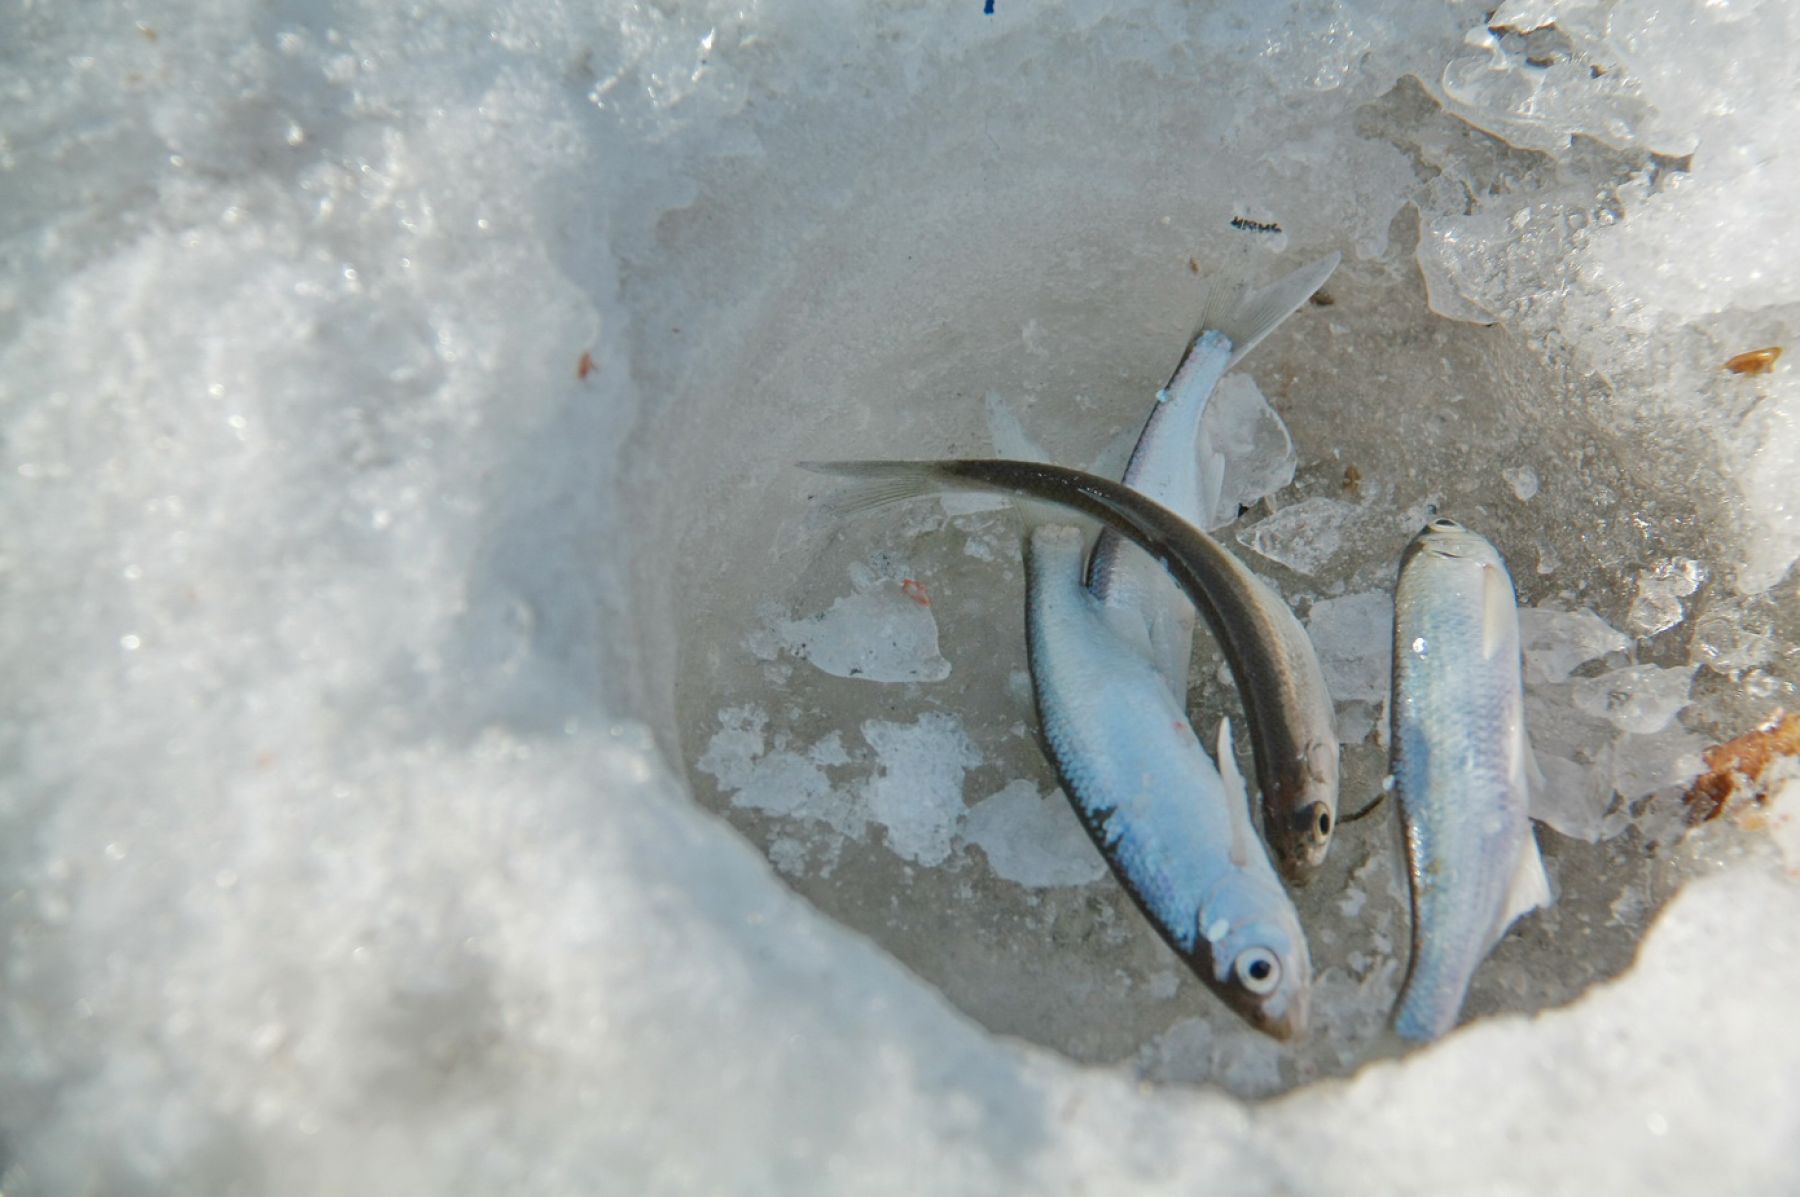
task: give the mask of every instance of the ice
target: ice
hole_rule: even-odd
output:
[[[1336,701],[1380,702],[1388,694],[1392,659],[1393,599],[1389,592],[1376,591],[1317,601],[1307,617],[1307,628],[1319,657],[1329,692]]]
[[[1771,615],[1767,604],[1752,598],[1716,602],[1694,620],[1689,648],[1689,660],[1723,674],[1738,674],[1766,663],[1772,659],[1775,649]]]
[[[1684,786],[1705,770],[1702,754],[1707,742],[1699,736],[1676,729],[1652,735],[1625,735],[1615,742],[1612,753],[1614,766],[1613,789],[1618,796],[1628,802],[1677,786]]]
[[[804,751],[792,750],[780,735],[772,745],[765,735],[769,715],[755,706],[733,706],[719,711],[719,727],[696,762],[697,769],[712,776],[734,807],[830,830],[830,836],[820,841],[820,865],[827,871],[835,867],[842,840],[863,838],[869,818],[866,806],[850,792],[835,787],[826,769],[851,763],[837,732],[830,733]],[[819,837],[782,837],[779,853],[771,846],[771,858],[786,874],[799,875],[806,871],[809,859],[807,843]]]
[[[1294,478],[1297,459],[1293,441],[1285,425],[1249,374],[1239,372],[1227,376],[1218,386],[1203,416],[1197,451],[1204,472],[1217,455],[1225,461],[1216,504],[1205,526],[1213,529],[1237,520],[1239,511],[1288,486]]]
[[[1687,705],[1694,671],[1692,666],[1665,668],[1652,665],[1639,665],[1613,670],[1595,677],[1577,680],[1572,688],[1575,705],[1589,714],[1606,718],[1621,730],[1638,735],[1658,733]]]
[[[1528,465],[1504,468],[1502,474],[1516,498],[1522,502],[1527,502],[1536,496],[1540,487],[1540,479],[1535,469]]]
[[[1698,562],[1687,558],[1672,558],[1658,564],[1653,570],[1639,572],[1637,592],[1627,615],[1627,626],[1640,637],[1653,636],[1680,623],[1684,615],[1683,599],[1692,595],[1705,578],[1706,572]]]
[[[1570,685],[1528,686],[1525,705],[1530,741],[1545,784],[1533,788],[1531,815],[1567,836],[1591,842],[1612,837],[1627,826],[1623,812],[1613,811],[1614,745],[1619,732],[1610,721],[1575,704]]]
[[[911,724],[869,720],[862,725],[862,735],[877,754],[880,772],[865,785],[864,796],[871,817],[885,826],[887,847],[903,858],[928,866],[940,864],[949,857],[964,810],[963,781],[966,770],[980,764],[983,758],[954,717],[932,713]]]
[[[1589,609],[1571,612],[1545,608],[1520,608],[1519,620],[1527,683],[1560,683],[1566,681],[1575,670],[1587,662],[1630,648],[1630,638],[1612,628]]]
[[[13,4],[0,51],[0,578],[0,754],[0,1190],[18,1194],[1334,1191],[1793,1193],[1800,891],[1775,854],[1793,846],[1791,785],[1753,819],[1639,842],[1661,800],[1589,819],[1602,843],[1548,841],[1563,899],[1502,942],[1473,992],[1469,1025],[1433,1047],[1387,1059],[1381,1012],[1405,956],[1404,897],[1358,873],[1354,920],[1338,883],[1368,853],[1398,877],[1390,819],[1349,824],[1303,912],[1320,963],[1315,1035],[1285,1047],[1256,1038],[1189,976],[1112,882],[1027,888],[989,873],[962,805],[1023,779],[1056,810],[1029,712],[1006,684],[1024,660],[1016,538],[968,531],[975,505],[823,521],[796,459],[985,452],[982,396],[1011,395],[1057,460],[1090,461],[1135,422],[1194,327],[1203,280],[1241,256],[1254,278],[1341,249],[1340,275],[1243,364],[1291,432],[1297,470],[1273,504],[1359,503],[1301,602],[1369,593],[1390,580],[1412,516],[1437,503],[1493,532],[1532,598],[1626,622],[1638,570],[1703,558],[1714,580],[1652,603],[1694,624],[1643,646],[1648,662],[1706,664],[1683,734],[1718,743],[1791,693],[1796,510],[1794,15],[1781,3],[1451,5],[1415,0],[1196,6],[1160,0],[962,7],[452,0],[446,4]],[[1562,668],[1546,752],[1608,788],[1652,785],[1683,767],[1570,701]],[[907,644],[882,686],[801,662],[782,634],[819,616],[844,674],[890,616]],[[899,544],[911,566],[856,589],[843,571]],[[1763,344],[1791,347],[1772,373],[1738,377],[1720,364]],[[1372,748],[1346,752],[1346,783],[1372,793],[1383,766]],[[1236,701],[1206,665],[1193,702],[1209,720]],[[1520,504],[1499,469],[1530,465],[1547,503]],[[982,827],[997,857],[1025,841]]]
[[[1305,499],[1286,507],[1238,532],[1237,541],[1262,556],[1301,574],[1316,574],[1335,556],[1343,544],[1345,529],[1356,516],[1356,507],[1331,498],[1314,497]]]
[[[951,674],[951,664],[940,654],[937,624],[929,605],[929,595],[916,580],[866,577],[852,594],[836,598],[826,610],[808,618],[776,620],[772,628],[774,644],[833,676],[888,683],[944,680]]]
[[[969,809],[962,828],[963,840],[982,849],[993,872],[1007,880],[1032,888],[1090,884],[1106,874],[1106,864],[1065,798],[1058,792],[1043,797],[1031,780],[1016,779]]]

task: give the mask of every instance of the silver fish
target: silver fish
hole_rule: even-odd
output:
[[[1533,762],[1525,729],[1521,676],[1521,650],[1514,588],[1502,557],[1487,540],[1447,518],[1437,518],[1415,535],[1402,558],[1396,595],[1392,716],[1393,773],[1404,824],[1412,901],[1412,953],[1395,1014],[1395,1029],[1409,1039],[1432,1040],[1454,1027],[1475,970],[1516,917],[1549,901],[1549,889],[1528,816]]]
[[[1263,808],[1265,835],[1285,877],[1299,883],[1309,878],[1323,858],[1336,817],[1340,766],[1333,708],[1312,643],[1287,605],[1218,542],[1175,513],[1125,485],[1081,471],[1045,463],[987,459],[927,461],[859,461],[800,463],[804,469],[858,480],[828,501],[832,508],[843,514],[948,490],[988,492],[1045,502],[1098,519],[1128,538],[1169,571],[1217,637],[1234,676],[1247,714]]]
[[[1304,1031],[1310,999],[1311,964],[1297,914],[1251,827],[1247,793],[1232,752],[1229,721],[1220,722],[1217,767],[1208,759],[1181,707],[1150,662],[1113,631],[1099,601],[1082,585],[1083,537],[1074,526],[1041,526],[1031,532],[1027,553],[1029,654],[1042,736],[1067,794],[1118,878],[1168,943],[1221,999],[1254,1026],[1284,1041]]]
[[[1245,292],[1227,283],[1210,287],[1202,309],[1200,328],[1168,383],[1158,391],[1121,481],[1203,529],[1209,526],[1225,464],[1223,457],[1200,444],[1203,417],[1220,379],[1319,289],[1338,265],[1342,255],[1334,253],[1295,270],[1265,289]],[[1194,606],[1160,565],[1111,528],[1102,527],[1088,566],[1088,586],[1109,611],[1141,618],[1150,653],[1178,701],[1185,703],[1192,652]]]

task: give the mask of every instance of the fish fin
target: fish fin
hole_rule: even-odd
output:
[[[1513,922],[1530,911],[1550,905],[1553,900],[1549,881],[1534,834],[1528,827],[1525,843],[1510,883],[1505,906],[1494,936],[1495,943],[1502,937]]]
[[[1530,742],[1529,736],[1522,727],[1520,733],[1521,770],[1530,809],[1541,809],[1548,790],[1548,782]]]
[[[1266,287],[1248,291],[1226,282],[1209,288],[1201,323],[1202,331],[1216,330],[1230,339],[1232,350],[1226,369],[1233,367],[1276,327],[1308,301],[1341,262],[1341,254],[1335,252],[1299,268]]]
[[[1218,768],[1224,785],[1226,801],[1232,824],[1232,843],[1229,857],[1239,868],[1249,865],[1251,829],[1249,811],[1249,802],[1245,780],[1237,764],[1233,747],[1229,718],[1222,718],[1218,730],[1216,751]]]
[[[823,507],[834,515],[845,516],[943,492],[971,489],[957,485],[956,479],[939,476],[931,462],[899,461],[833,461],[829,462],[798,462],[798,467],[813,473],[850,479],[850,483],[824,500]]]
[[[1235,502],[1228,516],[1219,509],[1228,462],[1226,455],[1214,449],[1207,443],[1200,449],[1200,491],[1197,510],[1198,524],[1203,529],[1216,528],[1235,520],[1237,515]]]
[[[1517,627],[1516,602],[1512,586],[1500,568],[1485,564],[1482,568],[1482,658],[1491,660],[1498,654],[1506,640],[1509,627]]]

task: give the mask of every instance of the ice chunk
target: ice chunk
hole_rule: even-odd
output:
[[[1239,532],[1238,541],[1260,555],[1299,573],[1316,574],[1338,553],[1343,544],[1345,531],[1358,510],[1350,504],[1324,497],[1311,497],[1289,506]]]
[[[1294,477],[1297,459],[1292,439],[1284,422],[1268,403],[1250,374],[1238,373],[1228,375],[1217,388],[1203,416],[1196,449],[1204,479],[1216,454],[1224,459],[1223,477],[1218,484],[1218,499],[1205,526],[1212,529],[1236,521],[1241,507],[1249,506],[1289,485]]]
[[[1652,665],[1638,665],[1614,670],[1593,678],[1577,679],[1572,688],[1573,700],[1578,708],[1592,715],[1606,718],[1622,731],[1642,735],[1659,732],[1686,706],[1695,666],[1664,668]]]
[[[1540,487],[1540,479],[1535,469],[1528,464],[1502,469],[1501,474],[1521,503],[1528,501],[1535,497]]]
[[[1544,785],[1533,790],[1530,816],[1565,836],[1590,842],[1609,838],[1629,824],[1625,812],[1613,810],[1613,785],[1610,769],[1613,758],[1612,747],[1606,746],[1599,750],[1600,760],[1586,763],[1564,757],[1539,753],[1537,758]]]
[[[1705,568],[1694,559],[1676,557],[1660,562],[1651,570],[1639,572],[1636,595],[1627,614],[1627,626],[1639,637],[1653,636],[1679,623],[1684,615],[1683,599],[1693,594],[1706,576]]]
[[[1106,865],[1071,806],[1059,791],[1044,798],[1028,779],[1015,779],[1001,790],[969,808],[962,829],[963,840],[982,849],[994,874],[1027,887],[1073,886],[1093,882],[1105,875]]]
[[[772,746],[764,741],[768,717],[760,708],[747,704],[724,708],[719,713],[720,728],[696,763],[696,768],[713,776],[735,806],[773,816],[823,823],[842,836],[859,839],[867,821],[862,805],[849,794],[835,790],[824,768],[850,763],[838,732],[830,732],[804,752],[791,751],[780,736]]]
[[[1771,614],[1766,605],[1755,597],[1716,602],[1694,620],[1689,649],[1689,660],[1721,673],[1734,674],[1768,663],[1773,658],[1774,642]]]
[[[1705,770],[1702,754],[1707,744],[1702,737],[1678,729],[1651,735],[1623,735],[1612,749],[1613,770],[1612,787],[1619,797],[1630,802],[1671,787],[1685,785]]]
[[[963,787],[964,771],[981,763],[981,755],[954,716],[931,712],[910,725],[873,719],[862,724],[862,735],[878,756],[879,773],[862,788],[869,816],[884,826],[888,848],[904,858],[927,866],[942,864],[950,854],[957,827],[964,814]]]
[[[1332,697],[1338,701],[1378,702],[1388,693],[1392,659],[1393,599],[1388,592],[1374,591],[1317,601],[1310,610],[1307,627]]]
[[[696,762],[696,767],[714,777],[722,789],[733,790],[741,789],[753,774],[755,763],[765,750],[764,730],[768,721],[767,713],[753,703],[722,708],[717,715],[722,727],[711,738],[705,751]]]
[[[1520,608],[1519,619],[1527,683],[1564,683],[1575,669],[1589,661],[1631,647],[1630,638],[1609,626],[1590,610],[1570,612],[1544,608]]]
[[[1525,701],[1527,726],[1544,784],[1533,787],[1531,815],[1568,836],[1591,841],[1609,836],[1624,826],[1624,815],[1609,816],[1613,793],[1612,745],[1619,733],[1609,721],[1573,705],[1568,686],[1543,686],[1528,688]]]
[[[927,682],[944,680],[951,672],[950,663],[940,654],[937,625],[926,594],[918,583],[879,577],[866,582],[851,594],[835,599],[826,611],[808,618],[778,620],[773,630],[778,646],[834,676],[881,682]]]

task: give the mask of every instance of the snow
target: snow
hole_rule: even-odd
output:
[[[1772,796],[1767,831],[1723,821],[1681,838],[1666,798],[1694,752],[1791,703],[1798,390],[1790,355],[1761,377],[1722,371],[1732,354],[1794,340],[1791,120],[1796,35],[1787,5],[1537,0],[1503,9],[1430,0],[954,6],[484,3],[13,5],[0,62],[0,457],[4,780],[0,785],[0,1187],[11,1193],[1324,1191],[1793,1192],[1800,1040],[1782,1018],[1800,981],[1792,783]],[[1056,460],[1093,461],[1136,426],[1192,329],[1202,278],[1248,258],[1254,277],[1338,248],[1346,264],[1220,391],[1254,415],[1251,492],[1294,475],[1250,533],[1323,601],[1379,593],[1424,511],[1441,505],[1502,543],[1531,601],[1597,612],[1529,654],[1536,746],[1596,792],[1568,815],[1597,841],[1547,844],[1563,896],[1502,941],[1471,995],[1471,1024],[1433,1047],[1391,1059],[1381,1020],[1405,957],[1404,887],[1383,813],[1350,826],[1303,909],[1320,975],[1313,1038],[1275,1046],[1218,1011],[1107,878],[1073,884],[1076,843],[1031,733],[1014,522],[977,502],[818,521],[796,458],[985,452],[983,395],[1008,395]],[[1587,681],[1681,660],[1616,702]],[[1352,745],[1346,786],[1374,792],[1380,753]],[[1235,700],[1208,681],[1194,707],[1208,725]],[[1531,468],[1541,489],[1525,504],[1499,470]],[[1336,665],[1371,688],[1368,655]]]

